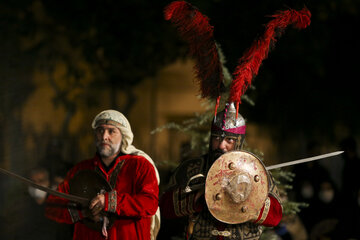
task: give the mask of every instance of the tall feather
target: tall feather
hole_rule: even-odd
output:
[[[269,48],[273,46],[277,41],[275,37],[280,37],[280,36],[288,25],[293,24],[295,28],[302,29],[307,27],[310,23],[311,14],[309,10],[304,8],[300,11],[296,11],[292,9],[281,11],[271,16],[275,18],[266,25],[266,29],[264,35],[254,41],[252,45],[242,57],[239,61],[239,64],[236,68],[233,74],[234,78],[230,88],[229,102],[234,102],[238,105],[241,101],[241,97],[250,85],[252,80],[258,73],[259,68],[263,60],[268,57]]]
[[[165,19],[171,21],[176,27],[181,36],[189,45],[189,54],[196,60],[195,70],[200,88],[200,93],[202,98],[217,99],[225,88],[223,84],[223,75],[222,68],[213,35],[213,26],[210,25],[208,17],[199,12],[197,9],[190,4],[184,1],[176,1],[169,4],[164,10],[164,15]]]

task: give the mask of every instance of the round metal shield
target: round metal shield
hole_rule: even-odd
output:
[[[104,177],[103,177],[98,173],[92,170],[81,170],[70,180],[69,185],[70,189],[69,190],[70,194],[87,198],[91,200],[93,198],[98,194],[102,193],[103,192],[108,192],[112,190],[111,187]]]
[[[254,219],[259,213],[268,195],[269,187],[269,181],[267,172],[263,164],[260,159],[251,153],[243,151],[232,151],[226,153],[221,156],[214,162],[209,171],[206,179],[205,188],[205,199],[210,213],[219,221],[230,224],[239,224]]]
[[[94,198],[97,194],[101,194],[106,192],[110,192],[112,189],[110,185],[106,180],[106,179],[96,172],[91,170],[81,170],[70,180],[69,185],[69,193],[77,196],[84,197],[89,199],[89,201]],[[97,231],[102,232],[102,222],[95,222],[89,218],[85,218],[81,221],[88,227]],[[108,217],[110,222],[107,228],[110,228],[115,220],[115,215],[108,215]],[[89,211],[88,206],[82,206],[83,209]]]

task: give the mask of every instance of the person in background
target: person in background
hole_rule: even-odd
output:
[[[314,224],[309,235],[311,240],[324,239],[339,239],[335,237],[336,231],[339,225],[339,218],[340,214],[339,207],[339,195],[336,186],[329,176],[326,178],[320,179],[319,184],[319,188],[316,195],[316,200],[311,209],[312,211],[312,216]]]
[[[17,194],[17,198],[14,201],[11,208],[7,209],[5,214],[6,218],[1,224],[4,227],[2,231],[4,235],[3,239],[12,240],[18,239],[39,240],[52,239],[57,240],[57,231],[58,227],[57,224],[45,217],[45,210],[46,204],[45,204],[48,194],[43,191],[28,185],[24,191]],[[45,168],[38,166],[29,171],[28,175],[28,179],[39,185],[46,187],[50,187],[49,173]]]
[[[314,216],[314,212],[317,211],[317,207],[319,203],[319,194],[322,182],[326,180],[326,181],[330,181],[330,175],[327,169],[322,166],[319,161],[310,162],[296,165],[293,168],[293,172],[295,176],[293,180],[293,189],[290,193],[294,201],[305,203],[309,205],[301,209],[301,210],[298,214],[306,229],[308,236],[311,232],[314,226],[320,219]],[[315,141],[310,141],[307,145],[306,152],[307,156],[315,156],[320,154],[319,144]]]

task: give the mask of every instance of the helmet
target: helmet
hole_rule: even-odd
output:
[[[214,136],[223,138],[228,137],[234,138],[236,140],[235,149],[233,150],[240,150],[242,146],[244,140],[246,127],[245,123],[245,119],[239,114],[238,115],[235,107],[234,103],[226,104],[226,105],[224,110],[216,114],[213,121],[211,129],[211,135]]]

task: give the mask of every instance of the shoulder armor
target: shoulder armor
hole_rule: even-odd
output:
[[[181,187],[185,187],[189,179],[194,176],[201,173],[205,175],[204,171],[204,167],[206,162],[206,156],[203,156],[203,157],[192,159],[187,160],[181,163],[175,170],[175,171],[170,180],[170,187],[174,186],[176,185]]]

